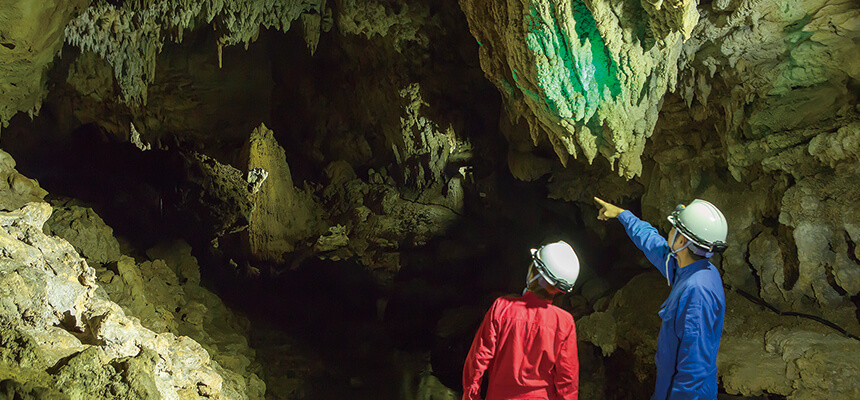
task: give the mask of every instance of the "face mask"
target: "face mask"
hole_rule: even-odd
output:
[[[692,246],[691,249],[692,252],[697,255],[705,258],[709,258],[713,256],[715,253],[704,248],[699,246]]]
[[[682,247],[676,250],[672,249],[673,244],[677,238],[678,232],[676,228],[673,234],[669,243],[670,247],[670,252],[667,254],[664,267],[665,267],[665,274],[667,281],[667,285],[671,287],[671,282],[669,278],[669,270],[668,265],[670,258],[674,257],[677,262],[677,257],[676,253],[681,251],[688,247],[692,242],[688,239],[686,244]]]

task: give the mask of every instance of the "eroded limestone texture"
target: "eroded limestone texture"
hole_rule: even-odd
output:
[[[845,336],[833,329],[810,319],[780,316],[752,302],[735,292],[727,291],[725,324],[717,362],[719,377],[727,393],[747,396],[762,395],[766,393],[787,396],[792,399],[816,399],[824,397],[848,399],[857,397],[860,392],[856,378],[860,372],[855,361],[860,355],[860,341]],[[633,376],[638,379],[641,392],[646,395],[653,388],[647,386],[647,379],[654,374],[654,358],[660,321],[657,314],[661,301],[669,293],[664,279],[656,270],[636,277],[613,297],[608,310],[591,314],[577,321],[578,337],[601,348],[605,357],[620,350],[629,358]]]
[[[209,0],[196,2],[174,1],[164,1],[123,2],[119,7],[105,1],[98,1],[88,8],[65,28],[66,41],[86,52],[92,52],[102,57],[112,66],[125,102],[134,105],[145,105],[147,101],[147,87],[155,79],[156,59],[166,40],[182,41],[184,31],[191,30],[201,25],[214,23],[221,35],[212,49],[221,66],[222,46],[242,43],[246,45],[258,36],[261,27],[287,31],[293,22],[304,13],[321,14],[325,8],[325,0],[311,2],[288,0],[257,2],[250,0]],[[319,30],[310,33],[308,46],[314,49],[319,39]]]
[[[325,171],[330,181],[329,185],[322,192],[323,203],[333,206],[329,219],[337,223],[319,238],[313,248],[324,258],[341,259],[356,256],[384,281],[390,281],[400,269],[400,248],[421,246],[431,239],[445,234],[456,221],[459,213],[462,209],[462,189],[458,180],[451,179],[446,196],[412,199],[407,198],[393,184],[393,180],[379,172],[373,172],[368,182],[358,178],[350,165],[342,161],[330,164]]]
[[[42,226],[52,212],[48,203],[30,203],[18,211],[3,213],[0,235],[7,257],[2,268],[0,319],[4,339],[0,351],[4,376],[10,377],[16,388],[11,389],[19,396],[38,388],[41,392],[76,399],[103,398],[119,398],[130,392],[141,398],[201,398],[239,392],[216,371],[220,368],[196,341],[169,333],[157,333],[143,327],[137,319],[129,317],[121,307],[99,292],[95,273],[66,241],[41,233]]]
[[[623,176],[630,178],[642,173],[640,158],[647,138],[651,136],[666,90],[674,90],[678,72],[677,63],[684,38],[689,36],[698,17],[694,1],[656,2],[624,1],[620,2],[531,0],[516,2],[503,2],[462,0],[460,4],[467,16],[473,34],[480,45],[481,64],[487,76],[503,94],[511,119],[527,118],[531,140],[536,144],[548,139],[562,164],[567,164],[569,156],[583,155],[590,165],[599,152]]]
[[[650,221],[661,221],[676,203],[700,196],[717,204],[728,217],[730,247],[719,262],[726,283],[761,297],[781,310],[809,313],[832,321],[855,334],[860,333],[853,297],[858,294],[860,268],[857,253],[858,162],[857,151],[858,119],[857,75],[860,11],[855,4],[839,0],[792,3],[791,8],[776,2],[715,2],[699,9],[703,16],[689,41],[685,42],[679,93],[666,98],[650,151],[645,152],[653,169],[642,202],[643,215]]]
[[[170,149],[181,145],[198,149],[202,143],[215,137],[223,141],[236,141],[240,147],[250,131],[268,117],[272,80],[270,75],[257,72],[271,68],[263,43],[256,43],[247,49],[232,45],[222,51],[227,60],[220,67],[213,49],[195,43],[216,40],[217,35],[210,31],[198,31],[186,34],[186,41],[180,44],[168,43],[151,60],[155,72],[147,86],[147,107],[130,107],[124,100],[110,63],[94,52],[84,52],[76,55],[73,48],[66,53],[70,63],[66,77],[67,86],[60,87],[58,95],[73,98],[74,106],[69,109],[81,124],[93,123],[118,140],[131,141],[135,130],[141,143],[155,149]]]
[[[204,224],[204,234],[212,238],[216,238],[224,235],[238,232],[246,229],[256,205],[252,196],[253,186],[248,181],[248,175],[231,165],[222,163],[211,157],[198,153],[188,154],[186,161],[186,166],[188,174],[183,193],[179,203],[179,207],[192,207],[193,219]]]
[[[47,90],[46,70],[62,47],[64,39],[63,30],[78,10],[88,5],[90,0],[32,2],[25,0],[13,0],[0,3],[0,128],[7,126],[9,119],[19,111],[28,112],[31,117],[38,114]]]
[[[267,175],[251,198],[254,206],[248,217],[248,228],[243,234],[243,240],[250,255],[257,260],[283,262],[286,254],[293,252],[297,241],[304,240],[319,232],[320,218],[322,210],[306,190],[295,187],[285,155],[284,149],[278,144],[273,132],[262,124],[250,134],[242,159],[247,159],[247,171],[258,169],[266,171]]]
[[[15,169],[16,163],[14,159],[9,154],[4,151],[0,150],[0,209],[7,211],[11,211],[16,210],[31,202],[40,202],[48,193],[38,185],[38,182],[21,174]]]
[[[238,399],[263,399],[265,384],[251,369],[256,368],[254,351],[249,348],[245,334],[247,323],[228,310],[214,294],[200,287],[199,268],[189,246],[183,243],[165,244],[149,250],[150,260],[139,263],[120,253],[120,247],[111,230],[93,210],[67,201],[56,203],[56,216],[48,203],[37,201],[0,215],[0,241],[5,254],[0,281],[0,327],[4,340],[0,341],[0,373],[3,377],[2,393],[10,398],[40,398],[45,395],[68,399],[115,398],[176,399],[211,398]],[[5,153],[8,162],[2,166],[4,175],[15,175],[14,161]],[[46,235],[42,230],[59,236]]]
[[[860,396],[860,386],[855,379],[860,371],[856,362],[860,348],[860,341],[845,336],[830,328],[808,319],[793,317],[779,317],[750,302],[733,292],[727,292],[727,306],[732,318],[727,317],[718,360],[718,367],[724,387],[728,393],[747,395],[759,395],[767,393],[784,395],[791,399],[807,399],[834,398],[851,399]]]
[[[369,39],[377,35],[392,42],[392,46],[399,53],[406,42],[415,42],[421,46],[427,46],[429,38],[423,30],[424,25],[432,23],[426,5],[419,3],[413,4],[405,3],[396,10],[389,5],[369,0],[337,0],[339,14],[337,20],[337,24],[339,31],[345,34],[363,35]]]
[[[576,0],[459,1],[465,16],[451,4],[432,1],[344,0],[330,1],[111,1],[59,6],[37,31],[0,23],[0,95],[0,123],[19,110],[36,110],[44,95],[43,72],[64,40],[76,47],[59,59],[52,111],[59,127],[49,135],[63,135],[87,123],[111,140],[139,140],[138,148],[176,152],[183,161],[182,176],[150,191],[149,208],[162,219],[161,202],[183,212],[196,240],[211,244],[251,278],[273,264],[275,276],[312,258],[356,260],[382,283],[391,283],[400,271],[403,254],[447,235],[468,214],[521,221],[540,215],[536,207],[570,210],[548,201],[534,201],[512,212],[498,205],[522,191],[576,204],[582,214],[571,217],[570,230],[606,239],[621,227],[594,221],[591,196],[627,203],[665,231],[665,216],[676,204],[700,197],[716,203],[729,218],[729,250],[715,261],[728,285],[759,297],[781,311],[807,313],[860,335],[856,305],[860,287],[860,185],[860,110],[858,104],[860,13],[855,0],[776,1],[772,0]],[[243,326],[198,286],[200,272],[185,246],[134,260],[119,255],[108,228],[85,207],[58,204],[49,232],[66,237],[90,265],[105,264],[96,276],[118,304],[155,332],[189,335],[211,353],[223,386],[258,391],[251,354],[240,338],[213,340],[211,325],[228,321],[216,330],[238,335]],[[732,292],[720,362],[721,381],[726,392],[745,395],[778,394],[795,398],[856,397],[856,343],[817,323],[760,311]],[[590,277],[562,305],[579,318],[580,336],[598,347],[586,347],[594,382],[617,372],[642,385],[618,396],[648,397],[658,319],[655,313],[666,284],[653,274],[635,278],[613,297],[606,295],[606,283]],[[14,212],[46,195],[36,182],[7,168],[0,171],[0,201],[4,210]],[[107,358],[91,348],[68,363],[100,376],[99,385],[153,394],[148,377],[132,385],[89,365]],[[51,389],[51,371],[35,381],[0,382],[0,390],[28,393]],[[497,126],[496,98],[468,88],[480,82],[482,70],[499,91],[506,111]],[[157,358],[145,351],[121,365],[129,371],[148,371]],[[508,173],[534,186],[493,186],[488,176]],[[290,365],[302,364],[287,345],[270,348]],[[484,167],[475,181],[473,153],[507,168]],[[19,14],[21,1],[0,5],[0,22]],[[503,135],[508,147],[469,141],[484,134]],[[274,382],[282,393],[301,386],[296,376]],[[430,375],[408,377],[417,386],[439,387]],[[465,22],[477,42],[460,40],[454,31],[466,32]],[[439,245],[453,252],[476,252],[483,242],[465,250]],[[302,32],[268,33],[287,30],[299,19]],[[0,164],[15,165],[0,152]],[[635,270],[636,258],[622,261]]]
[[[51,217],[46,223],[43,229],[46,234],[59,236],[74,246],[79,255],[86,259],[89,264],[95,267],[118,261],[121,256],[120,245],[113,235],[113,231],[92,209],[80,206],[70,202],[58,202],[53,205],[53,211]]]

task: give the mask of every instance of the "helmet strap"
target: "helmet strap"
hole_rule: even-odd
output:
[[[667,281],[668,286],[671,286],[671,282],[669,278],[669,268],[668,266],[670,258],[675,258],[677,262],[677,253],[689,247],[692,243],[692,241],[688,239],[685,245],[678,249],[673,249],[674,244],[678,236],[678,229],[676,228],[672,236],[669,244],[670,252],[667,254],[664,266],[665,270],[665,274]]]
[[[524,289],[522,293],[524,295],[529,289],[529,288],[534,281],[541,278],[541,276],[536,270],[534,264],[531,264],[528,270],[526,280],[526,284]]]
[[[533,263],[529,268],[526,280],[526,285],[522,293],[523,296],[527,291],[528,293],[529,288],[534,281],[538,281],[539,285],[544,289],[549,290],[549,287],[552,287],[546,279],[538,272]]]

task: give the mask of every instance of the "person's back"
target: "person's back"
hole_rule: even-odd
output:
[[[527,291],[520,297],[498,297],[486,315],[474,339],[464,366],[463,380],[464,400],[479,399],[482,378],[488,377],[487,399],[554,399],[574,400],[578,399],[578,360],[574,319],[568,312],[551,304],[552,296],[557,293],[570,290],[578,275],[579,265],[574,252],[566,243],[560,242],[545,246],[538,250],[532,250],[535,263],[530,269],[527,280]]]
[[[491,310],[495,321],[499,321],[499,340],[496,356],[489,367],[488,375],[490,384],[488,388],[487,399],[520,399],[530,398],[555,399],[557,391],[561,398],[571,398],[570,394],[575,393],[578,386],[578,362],[574,319],[568,312],[552,305],[550,301],[544,300],[531,292],[527,292],[523,297],[513,298],[499,297]]]

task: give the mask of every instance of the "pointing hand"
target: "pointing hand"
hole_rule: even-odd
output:
[[[598,220],[607,220],[613,218],[617,218],[618,215],[625,210],[596,197],[594,199],[601,207],[598,214]]]

